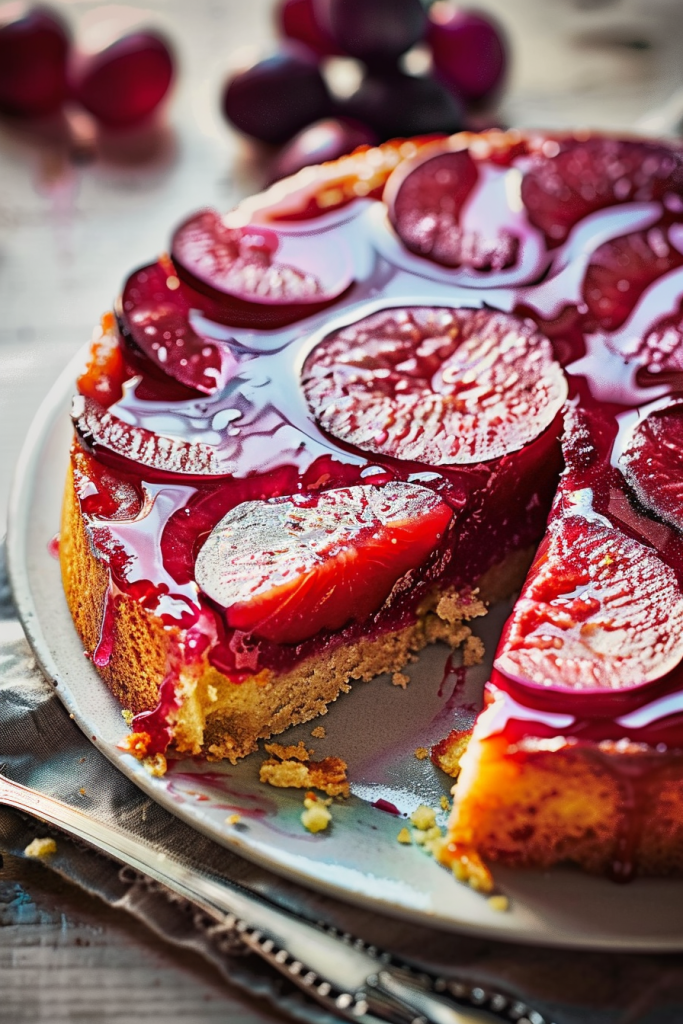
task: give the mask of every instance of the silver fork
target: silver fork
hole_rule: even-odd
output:
[[[519,1024],[552,1024],[547,1018],[517,1000],[484,988],[415,971],[393,961],[390,955],[346,934],[301,920],[230,882],[210,876],[152,849],[143,841],[93,818],[79,810],[19,784],[0,774],[0,803],[35,817],[158,883],[195,906],[224,928],[237,934],[242,943],[332,1013],[346,1020],[369,1024],[475,1024],[502,1020]]]

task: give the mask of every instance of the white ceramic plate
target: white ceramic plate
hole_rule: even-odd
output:
[[[80,727],[119,769],[164,807],[210,837],[274,871],[343,899],[424,924],[506,940],[578,947],[629,950],[683,950],[683,881],[639,880],[624,887],[570,870],[535,873],[496,869],[496,878],[512,904],[508,913],[495,912],[483,898],[457,882],[418,848],[399,845],[395,838],[406,820],[372,805],[383,799],[406,814],[423,802],[437,807],[451,780],[413,753],[470,719],[487,667],[468,670],[466,684],[453,695],[454,676],[444,679],[445,647],[429,648],[411,670],[412,681],[405,692],[383,678],[355,686],[351,694],[341,697],[322,720],[288,730],[282,741],[305,740],[319,756],[338,755],[348,761],[352,798],[333,807],[333,826],[325,833],[312,836],[301,827],[302,791],[269,789],[258,782],[259,753],[237,765],[203,764],[195,760],[174,764],[165,778],[152,778],[135,759],[115,747],[125,731],[119,707],[84,656],[62,592],[58,563],[48,551],[48,542],[57,533],[70,436],[68,405],[80,358],[67,368],[44,403],[27,438],[14,485],[8,543],[11,580],[19,613],[38,661]],[[482,625],[491,650],[507,609],[497,607]],[[323,722],[326,739],[312,740],[310,729]],[[225,818],[236,812],[242,817],[240,825],[228,825]]]

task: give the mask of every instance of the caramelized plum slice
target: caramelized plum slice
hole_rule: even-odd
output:
[[[575,515],[556,522],[532,569],[506,629],[495,668],[522,683],[563,691],[623,691],[657,679],[675,667],[683,655],[683,599],[674,572],[649,548],[609,526]]]
[[[251,309],[251,325],[272,327],[285,324],[314,312],[335,299],[353,282],[353,269],[349,253],[340,239],[334,245],[327,236],[318,234],[292,235],[278,234],[274,229],[257,226],[229,227],[216,211],[204,210],[187,220],[175,233],[172,245],[173,258],[179,273],[192,287],[204,292],[227,308],[229,318],[231,308],[248,323]]]
[[[619,461],[628,482],[641,503],[658,516],[678,529],[683,531],[683,403],[652,413],[637,426]]]
[[[572,227],[589,214],[616,203],[661,200],[667,192],[683,193],[683,156],[679,150],[656,142],[634,141],[595,137],[584,140],[570,139],[545,141],[540,152],[533,157],[532,165],[522,181],[522,197],[530,222],[543,231],[550,245],[554,246],[565,240]]]
[[[157,434],[145,428],[129,424],[91,398],[79,395],[74,398],[72,417],[77,434],[86,448],[106,460],[108,454],[117,465],[122,460],[128,460],[147,467],[161,474],[182,474],[188,476],[216,476],[222,473],[217,453],[211,446],[202,443],[185,441]]]
[[[439,544],[453,514],[449,506],[429,490],[412,484],[393,482],[381,488],[365,485],[340,488],[315,494],[243,502],[227,514],[214,529],[198,554],[194,578],[204,593],[225,608],[228,625],[278,643],[299,643],[323,629],[337,630],[349,621],[362,621],[381,607],[399,578],[420,565]]]
[[[647,287],[663,275],[683,265],[683,255],[671,246],[661,228],[655,227],[647,231],[633,233],[604,243],[592,254],[583,285],[583,296],[589,311],[589,317],[597,328],[608,331],[615,331],[627,320],[638,300]]]
[[[122,294],[119,313],[122,332],[149,358],[169,376],[184,385],[207,394],[214,393],[225,372],[224,361],[231,358],[228,352],[223,353],[218,345],[194,330],[189,319],[190,305],[180,282],[170,261],[162,261],[137,271],[128,278]]]
[[[322,427],[338,439],[376,453],[435,465],[470,464],[497,458],[522,448],[550,425],[567,397],[567,385],[561,369],[553,358],[550,344],[532,323],[507,314],[486,310],[417,307],[382,310],[329,335],[310,354],[303,369],[303,388],[310,407]]]
[[[480,173],[467,149],[455,152],[443,152],[426,157],[421,155],[400,165],[388,181],[384,196],[389,208],[389,217],[398,235],[409,250],[447,267],[467,266],[479,270],[500,270],[515,264],[519,245],[518,238],[503,230],[496,237],[486,237],[478,233],[463,231],[458,218],[465,202],[475,187]]]

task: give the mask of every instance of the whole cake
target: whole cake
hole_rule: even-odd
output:
[[[255,749],[257,741],[320,714],[353,681],[391,672],[401,684],[403,667],[432,640],[463,647],[465,664],[479,659],[482,647],[467,624],[491,602],[518,589],[533,564],[500,642],[484,708],[462,760],[444,859],[482,855],[516,864],[548,864],[572,858],[592,870],[667,872],[683,863],[681,675],[683,608],[683,310],[683,148],[663,142],[509,131],[390,143],[297,174],[223,216],[203,209],[175,230],[169,254],[133,273],[94,339],[74,404],[74,438],[59,550],[67,599],[87,652],[132,719],[129,747],[144,756],[167,750],[236,759]]]

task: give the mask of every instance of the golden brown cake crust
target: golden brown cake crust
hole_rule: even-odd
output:
[[[352,680],[368,681],[384,673],[399,673],[425,645],[440,640],[457,648],[472,636],[468,621],[486,613],[486,603],[514,590],[521,582],[531,557],[531,551],[516,552],[497,569],[483,576],[479,592],[462,598],[452,592],[436,594],[424,604],[415,623],[398,631],[331,647],[308,658],[277,677],[266,669],[242,683],[235,683],[205,661],[196,670],[181,669],[178,688],[183,704],[175,716],[174,745],[179,752],[235,761],[254,750],[259,739],[269,737],[327,712],[327,705],[349,689]],[[125,709],[137,713],[157,707],[160,687],[176,649],[179,630],[165,627],[160,619],[126,594],[110,592],[109,573],[92,544],[78,497],[76,475],[84,472],[82,450],[75,443],[65,491],[60,542],[60,557],[65,594],[86,653],[92,657],[100,638],[105,607],[109,600],[113,643],[110,662],[98,672]],[[466,651],[470,660],[481,653],[478,644],[470,643]]]
[[[683,873],[683,758],[659,758],[636,747],[630,754],[568,743],[563,749],[528,751],[512,750],[502,735],[479,739],[475,734],[462,758],[448,833],[448,841],[462,849],[473,849],[487,861],[518,867],[546,868],[565,861],[576,864],[589,872],[627,878],[632,872],[647,876]]]

